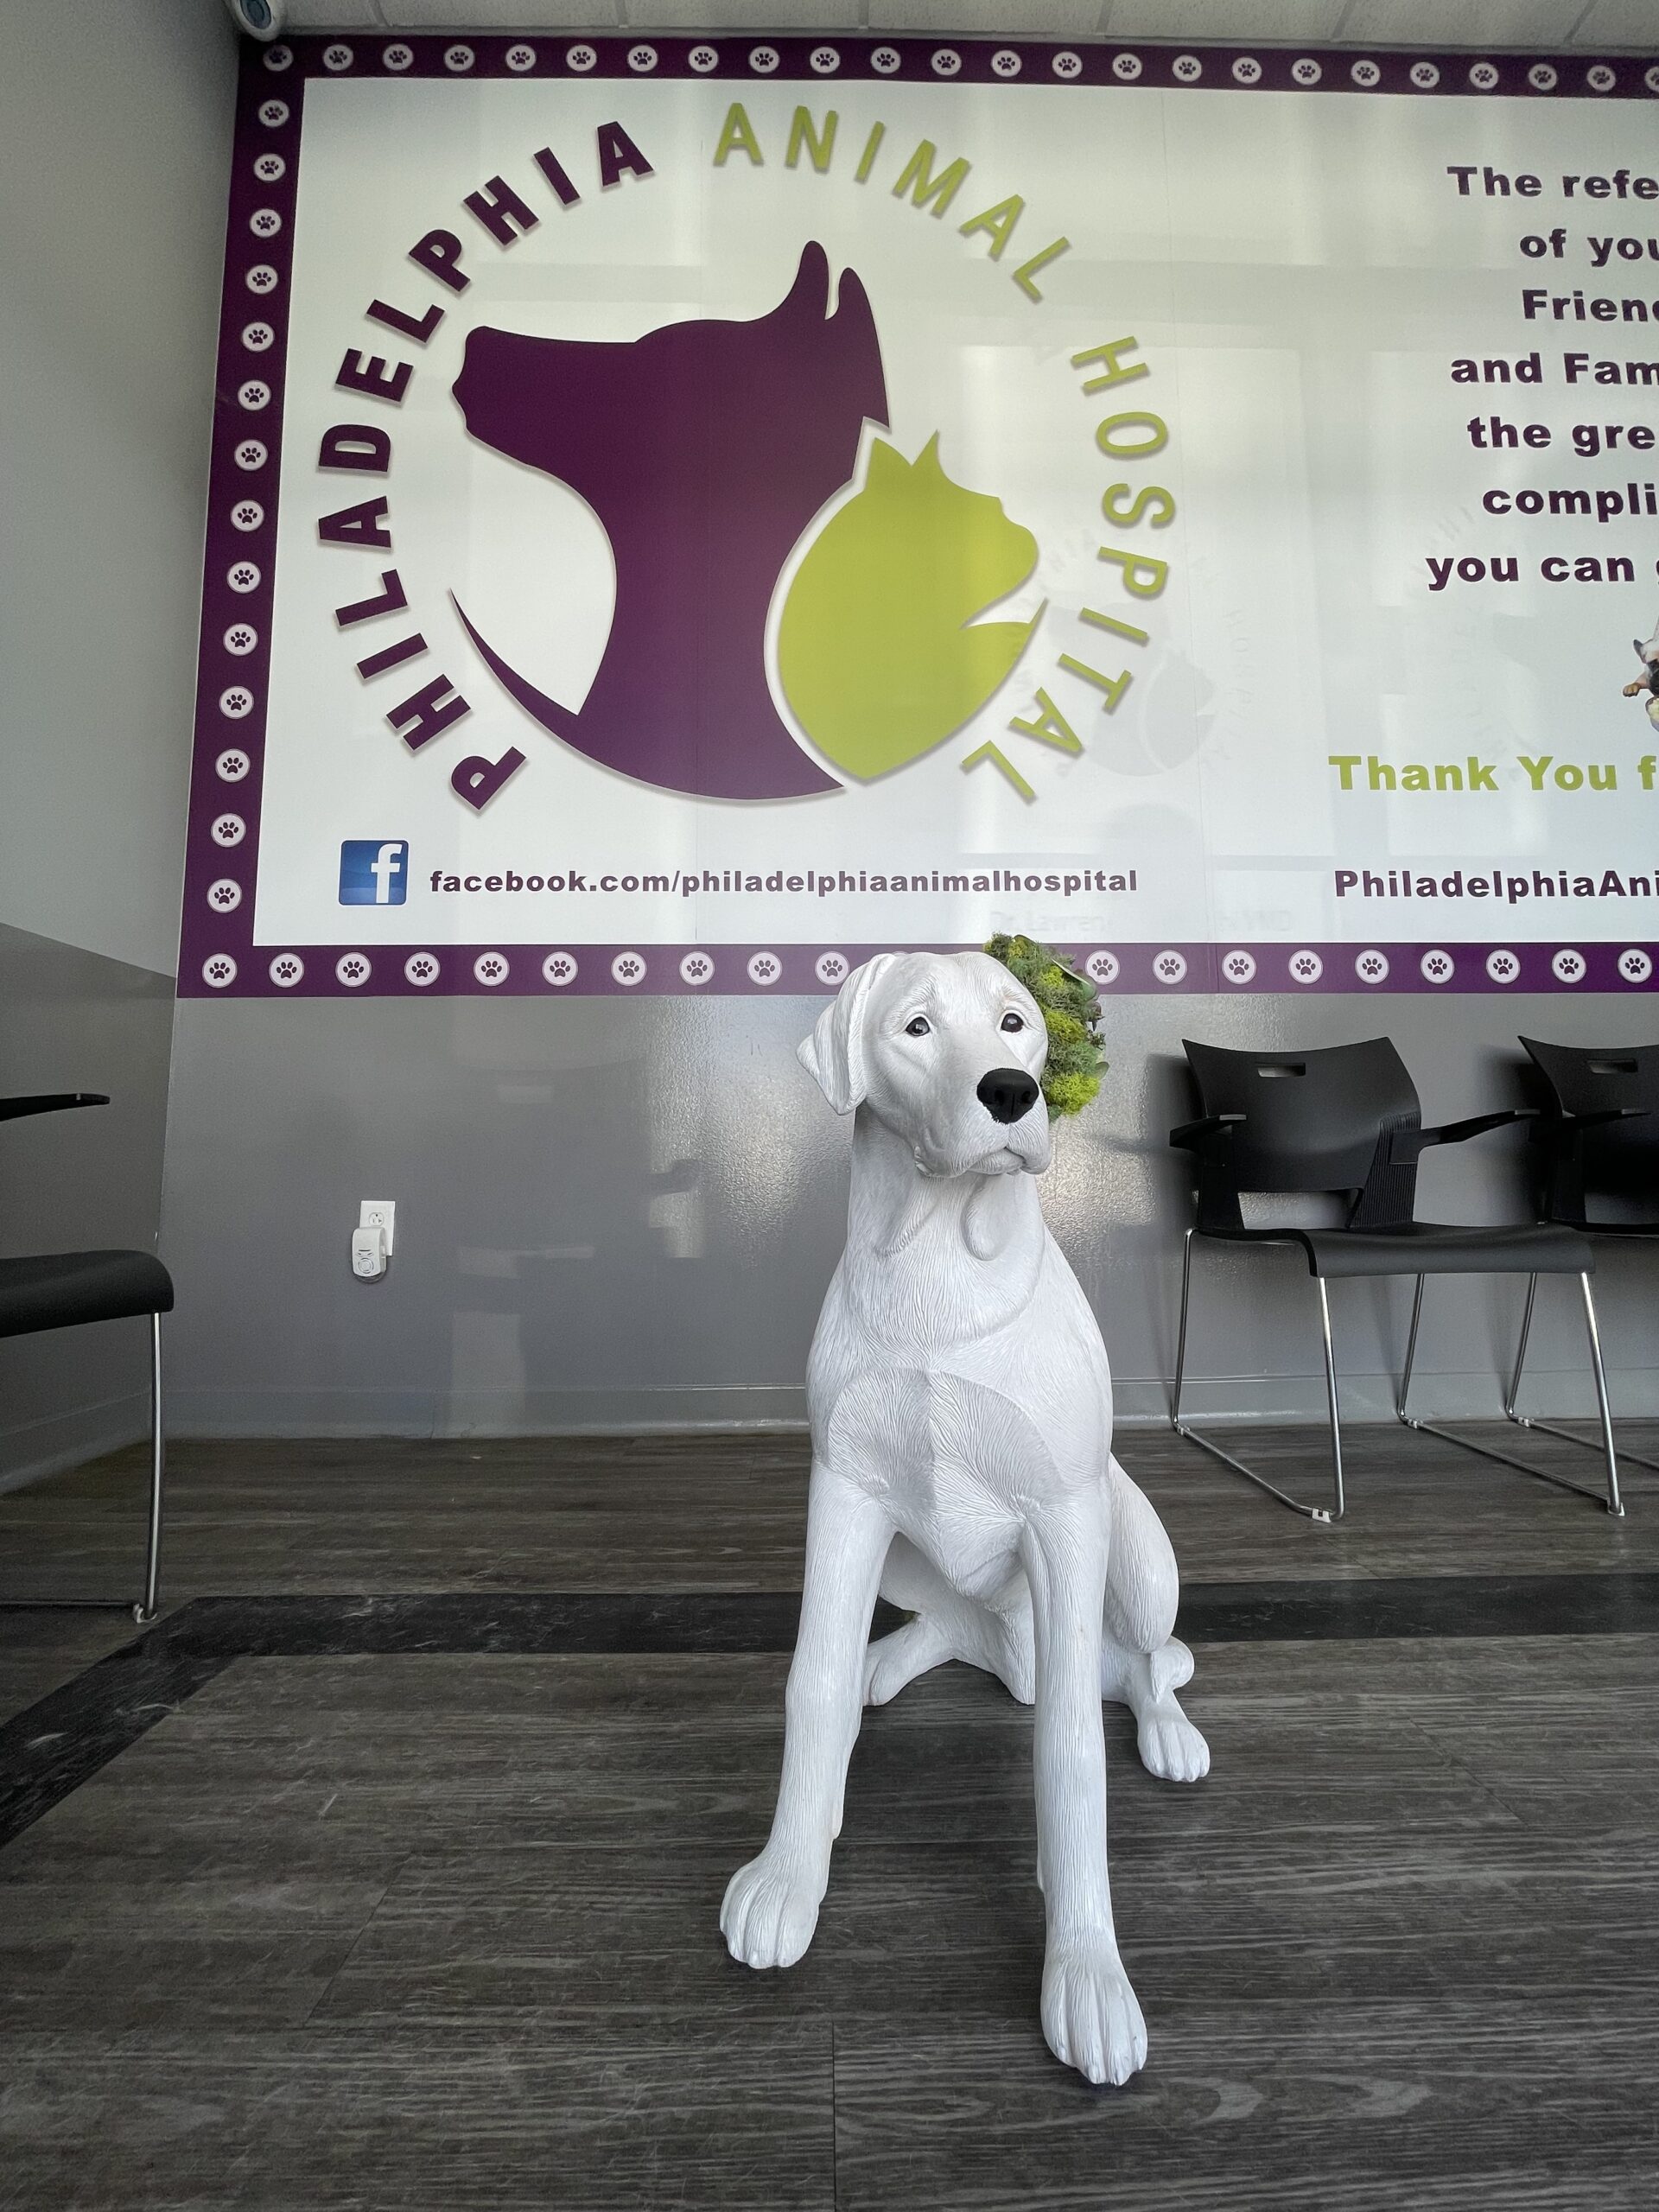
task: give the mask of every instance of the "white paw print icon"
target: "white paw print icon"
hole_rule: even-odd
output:
[[[325,48],[322,57],[324,67],[332,73],[338,73],[352,67],[353,54],[351,47],[342,42],[336,42]]]
[[[390,72],[399,73],[406,71],[411,67],[414,58],[412,48],[402,42],[393,42],[384,48],[381,58],[384,67]]]
[[[1184,54],[1176,57],[1172,66],[1172,72],[1177,80],[1184,84],[1194,84],[1201,79],[1203,73],[1202,63],[1197,56],[1190,54]]]
[[[1020,73],[1022,66],[1021,56],[1013,49],[1005,48],[995,51],[991,57],[991,67],[993,73],[998,79],[1007,81],[1017,77]]]
[[[1497,67],[1490,61],[1481,60],[1473,64],[1468,71],[1468,80],[1471,87],[1478,92],[1489,92],[1498,85],[1500,73]]]
[[[1389,963],[1386,957],[1379,949],[1364,949],[1356,957],[1355,971],[1359,982],[1369,986],[1376,986],[1386,981],[1389,972]]]
[[[878,74],[887,75],[896,73],[901,67],[901,57],[897,49],[888,44],[874,48],[869,56],[870,66]]]
[[[555,950],[548,954],[541,964],[543,981],[554,988],[563,988],[575,981],[578,972],[578,964],[573,954],[564,950]]]
[[[761,44],[751,49],[747,57],[750,68],[754,73],[766,75],[775,73],[779,65],[779,56],[777,48],[768,44]]]
[[[779,979],[782,972],[782,962],[776,954],[769,950],[761,950],[753,955],[747,964],[747,971],[751,981],[759,987],[769,987]]]
[[[269,457],[268,448],[262,441],[255,439],[243,441],[235,448],[234,457],[237,466],[245,472],[251,473],[264,467]]]
[[[216,912],[226,913],[235,911],[242,901],[242,888],[234,879],[219,879],[209,887],[207,895],[207,905]]]
[[[1617,73],[1605,62],[1592,66],[1586,72],[1586,83],[1590,90],[1598,93],[1605,93],[1615,88],[1617,82]]]
[[[271,982],[280,989],[291,989],[302,981],[305,971],[302,959],[296,954],[289,952],[278,955],[270,962],[268,972]]]
[[[841,58],[838,50],[828,45],[821,45],[813,48],[809,57],[809,65],[814,73],[823,76],[833,74],[839,69]]]
[[[245,499],[237,503],[231,511],[230,518],[233,527],[245,534],[252,532],[261,527],[265,518],[264,507],[257,500]]]
[[[700,74],[710,73],[718,65],[719,56],[716,49],[709,44],[699,44],[692,48],[688,56],[689,65],[694,73]]]
[[[280,128],[289,121],[289,111],[287,102],[274,99],[264,102],[258,111],[259,120],[267,128]]]
[[[1558,86],[1559,78],[1557,71],[1548,63],[1540,62],[1533,65],[1528,71],[1528,82],[1533,90],[1541,92],[1553,92]]]
[[[1109,950],[1103,949],[1090,952],[1084,963],[1085,974],[1098,986],[1107,986],[1116,982],[1120,972],[1121,964],[1117,956]]]
[[[944,48],[935,50],[931,58],[931,66],[934,74],[943,78],[953,77],[960,73],[962,64],[960,53],[955,48]]]
[[[452,73],[461,74],[470,71],[475,64],[475,54],[474,49],[465,43],[454,43],[447,48],[443,55],[444,67]]]
[[[588,73],[596,67],[598,57],[596,50],[593,46],[585,42],[578,42],[567,48],[564,58],[567,67],[575,73]]]
[[[1141,75],[1143,65],[1138,54],[1125,52],[1116,54],[1111,64],[1112,74],[1121,82],[1128,83],[1135,81]]]
[[[227,719],[243,719],[251,713],[255,703],[254,695],[247,686],[233,685],[222,691],[218,703],[220,714]]]
[[[227,573],[226,581],[230,589],[240,595],[246,595],[257,590],[262,581],[262,572],[255,563],[245,562],[236,563]]]
[[[234,656],[244,657],[253,652],[258,645],[258,633],[251,626],[245,623],[238,623],[232,626],[224,634],[223,643],[226,650]]]
[[[229,954],[212,955],[204,964],[202,971],[203,980],[213,988],[224,989],[234,982],[238,972],[236,961]]]
[[[826,950],[819,955],[815,963],[815,974],[819,981],[828,986],[838,987],[850,971],[850,964],[845,955],[837,950]]]
[[[634,988],[645,978],[647,963],[640,954],[633,950],[626,950],[618,954],[610,964],[613,980],[624,988]]]
[[[1310,88],[1319,84],[1322,78],[1322,67],[1317,60],[1308,55],[1298,59],[1292,64],[1291,73],[1293,80],[1299,87]]]
[[[1485,963],[1485,970],[1490,981],[1501,987],[1510,985],[1520,978],[1521,963],[1515,951],[1506,948],[1498,948],[1490,951]]]
[[[1252,981],[1256,972],[1256,962],[1249,950],[1236,949],[1226,953],[1220,963],[1222,974],[1228,982],[1239,987]]]
[[[337,961],[334,972],[338,982],[345,988],[352,989],[359,988],[368,982],[372,974],[372,965],[367,957],[359,951],[346,953]]]
[[[1053,76],[1064,81],[1074,81],[1081,77],[1083,70],[1082,58],[1075,50],[1060,48],[1052,58],[1051,67]]]
[[[404,972],[406,982],[417,989],[429,988],[437,979],[440,970],[440,963],[431,952],[423,950],[411,954],[404,963]]]
[[[486,988],[496,988],[507,980],[510,971],[509,962],[503,954],[496,950],[488,950],[480,954],[474,963],[473,971],[475,981]]]
[[[1154,957],[1153,963],[1154,974],[1159,982],[1166,986],[1173,986],[1183,981],[1187,972],[1187,963],[1184,956],[1177,950],[1172,949],[1160,951]]]
[[[537,60],[536,50],[526,43],[518,42],[511,47],[505,56],[505,67],[514,73],[525,73],[535,67]]]
[[[225,813],[215,818],[211,826],[210,834],[215,844],[226,849],[232,849],[240,845],[245,836],[246,826],[243,817],[234,813]]]
[[[1412,84],[1419,90],[1427,91],[1434,89],[1440,82],[1440,69],[1433,61],[1421,60],[1413,65],[1409,73]]]
[[[251,761],[247,753],[238,748],[230,748],[221,753],[215,762],[215,771],[219,779],[230,783],[237,783],[245,779],[250,772]]]
[[[1232,73],[1235,81],[1242,86],[1249,86],[1259,83],[1263,74],[1262,65],[1257,59],[1249,56],[1240,56],[1233,62]]]
[[[1654,65],[1645,72],[1644,81],[1647,88],[1650,92],[1659,93],[1659,65]]]
[[[627,66],[631,72],[639,74],[649,74],[656,69],[658,57],[654,47],[647,43],[640,43],[630,48],[626,57]]]
[[[1379,65],[1374,60],[1364,59],[1354,61],[1350,71],[1351,80],[1360,89],[1371,89],[1376,87],[1381,80],[1382,72]]]
[[[1310,986],[1319,982],[1323,973],[1323,960],[1316,951],[1305,948],[1294,952],[1288,962],[1288,971],[1293,982],[1304,986]]]
[[[258,238],[268,240],[279,234],[283,227],[283,219],[279,212],[270,207],[261,207],[250,217],[249,228]]]
[[[264,66],[270,72],[279,73],[285,71],[291,66],[294,57],[291,48],[279,44],[268,47],[264,56]]]
[[[682,981],[692,988],[700,987],[710,980],[714,973],[714,963],[711,957],[705,951],[695,950],[683,955],[679,963],[679,972]]]
[[[1425,981],[1433,985],[1441,985],[1452,980],[1455,972],[1455,963],[1451,955],[1442,949],[1434,948],[1425,951],[1420,961],[1420,970]]]
[[[245,381],[239,388],[238,394],[238,404],[245,411],[261,411],[269,404],[272,395],[270,386],[262,379],[255,378]]]
[[[253,174],[258,181],[268,184],[280,181],[286,173],[287,164],[282,155],[273,152],[267,152],[259,156],[253,163]]]
[[[275,341],[275,330],[268,321],[257,321],[245,327],[242,333],[242,343],[245,351],[261,353],[269,349]]]
[[[1621,952],[1618,963],[1618,971],[1623,980],[1630,984],[1642,984],[1649,981],[1653,973],[1653,961],[1649,953],[1641,948],[1630,948]]]
[[[1587,963],[1582,953],[1574,949],[1560,949],[1554,955],[1551,963],[1552,973],[1558,981],[1565,984],[1575,984],[1582,980],[1587,969]]]
[[[279,273],[274,266],[267,263],[261,263],[250,267],[245,280],[247,289],[259,295],[266,295],[276,289],[279,283]]]

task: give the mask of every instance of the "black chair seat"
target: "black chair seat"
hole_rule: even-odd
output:
[[[100,1321],[169,1312],[174,1306],[174,1287],[166,1268],[154,1255],[133,1250],[113,1250],[0,1259],[0,1338]]]
[[[1328,1279],[1403,1275],[1504,1273],[1580,1274],[1593,1271],[1593,1255],[1585,1239],[1573,1229],[1548,1224],[1482,1227],[1414,1222],[1382,1229],[1208,1228],[1199,1233],[1221,1241],[1298,1244],[1307,1255],[1310,1274]]]

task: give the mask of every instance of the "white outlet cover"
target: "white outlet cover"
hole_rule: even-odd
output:
[[[394,1247],[396,1204],[392,1201],[364,1200],[360,1205],[359,1225],[362,1227],[379,1226],[384,1229],[386,1255],[391,1257]]]

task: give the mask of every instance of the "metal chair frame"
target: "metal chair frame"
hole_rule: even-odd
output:
[[[129,1611],[137,1624],[149,1625],[158,1617],[159,1575],[163,1510],[165,1459],[160,1312],[149,1314],[150,1338],[149,1378],[149,1420],[150,1473],[143,1589],[140,1599],[62,1598],[0,1600],[0,1611],[81,1609]],[[0,1118],[17,1118],[24,1115],[109,1103],[106,1096],[77,1093],[0,1102]]]
[[[1311,1521],[1329,1525],[1344,1516],[1345,1499],[1338,1389],[1326,1276],[1313,1268],[1312,1249],[1296,1234],[1255,1233],[1242,1240],[1224,1231],[1242,1229],[1237,1189],[1227,1169],[1232,1139],[1247,1122],[1245,1114],[1209,1114],[1172,1132],[1171,1144],[1194,1154],[1198,1166],[1200,1221],[1185,1232],[1176,1365],[1169,1417],[1172,1428],[1289,1509]],[[1332,1497],[1328,1509],[1299,1499],[1194,1427],[1182,1414],[1191,1303],[1193,1240],[1208,1233],[1219,1241],[1305,1249],[1319,1294],[1328,1414]],[[1412,1217],[1417,1160],[1430,1146],[1462,1141],[1500,1126],[1533,1118],[1533,1109],[1510,1109],[1425,1130],[1415,1110],[1401,1111],[1397,1103],[1380,1117],[1372,1157],[1349,1217],[1350,1228],[1392,1226]],[[1588,1449],[1601,1449],[1605,1468],[1605,1495],[1409,1412],[1409,1395],[1422,1310],[1425,1274],[1416,1274],[1409,1333],[1393,1408],[1401,1424],[1605,1506],[1610,1516],[1623,1516],[1618,1465],[1593,1294],[1587,1269],[1579,1274],[1601,1428],[1600,1447],[1558,1429],[1549,1431]],[[1505,1402],[1505,1413],[1513,1420],[1537,1278],[1531,1274],[1519,1359]],[[1380,1040],[1364,1050],[1386,1052],[1389,1066],[1409,1089],[1409,1080],[1391,1048]],[[1189,1047],[1189,1056],[1213,1053],[1215,1048]],[[1500,1265],[1477,1272],[1510,1273]],[[1549,1426],[1521,1419],[1522,1426]],[[1263,1053],[1263,1060],[1287,1057]]]

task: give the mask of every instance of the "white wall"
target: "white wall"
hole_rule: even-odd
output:
[[[236,69],[235,35],[219,0],[0,0],[0,1095],[84,1090],[111,1094],[111,1108],[0,1124],[0,1253],[154,1245],[157,1231],[219,283]],[[0,1342],[0,1489],[139,1434],[145,1419],[143,1336],[136,1322]]]
[[[167,974],[175,969],[217,315],[236,65],[235,35],[220,0],[0,0],[0,448],[6,458],[0,565],[0,923]]]

